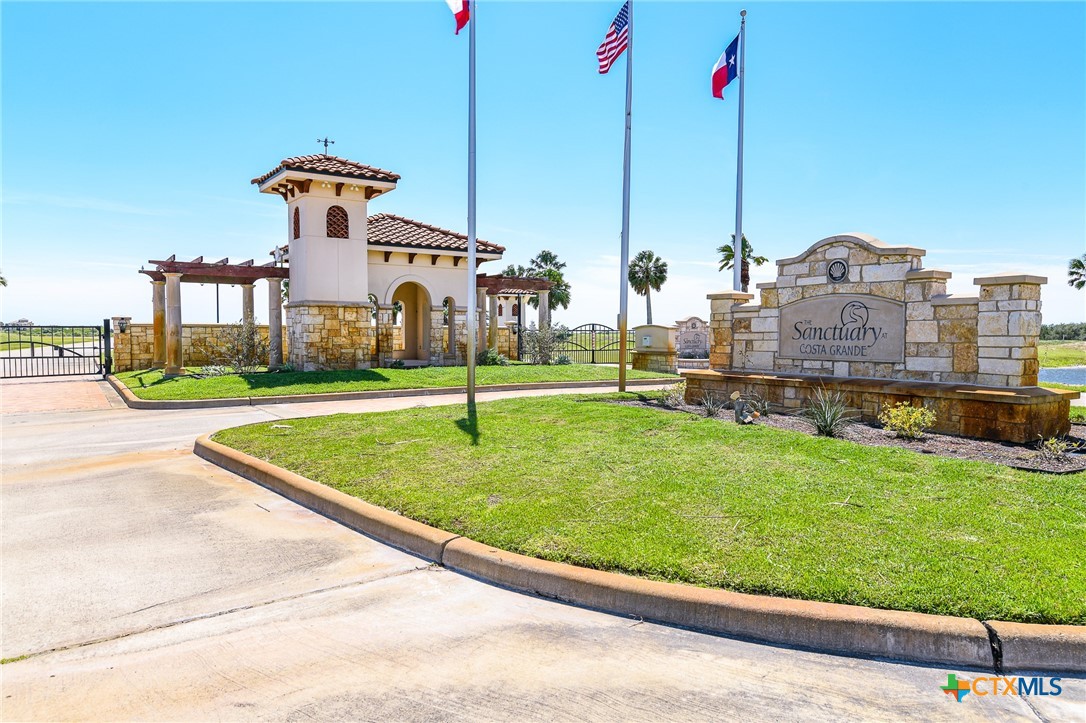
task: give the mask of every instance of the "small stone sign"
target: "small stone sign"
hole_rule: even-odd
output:
[[[780,324],[779,356],[792,359],[858,362],[904,362],[905,320],[905,305],[901,302],[870,295],[835,294],[798,301],[780,308]]]

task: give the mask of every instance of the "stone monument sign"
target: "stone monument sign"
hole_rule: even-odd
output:
[[[804,360],[904,362],[905,305],[901,302],[869,295],[842,294],[810,298],[794,302],[780,308],[782,334],[780,340],[779,357]]]
[[[1040,286],[1048,281],[1042,277],[1010,273],[975,278],[977,295],[950,295],[945,291],[951,272],[923,268],[924,249],[910,246],[892,246],[866,234],[843,234],[822,239],[798,256],[779,260],[777,280],[757,285],[760,303],[752,305],[753,294],[731,291],[707,295],[711,303],[710,370],[686,371],[688,401],[696,402],[707,391],[757,393],[775,405],[800,408],[815,387],[839,389],[867,420],[876,419],[883,405],[906,401],[931,407],[938,415],[937,431],[1024,442],[1068,432],[1068,405],[1075,392],[1056,392],[1036,387],[1038,370],[1037,344],[1041,325]]]

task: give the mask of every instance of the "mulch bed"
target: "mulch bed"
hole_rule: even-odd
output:
[[[1062,474],[1086,471],[1086,425],[1074,424],[1064,440],[1077,447],[1077,452],[1070,451],[1060,456],[1042,455],[1036,444],[1027,445],[968,438],[930,432],[925,432],[921,439],[913,440],[898,438],[891,432],[872,424],[857,422],[847,426],[838,438],[869,446],[901,447],[921,453],[951,458],[989,462],[1030,471]],[[797,414],[774,413],[757,419],[756,424],[815,435],[815,426]],[[617,401],[617,403],[705,415],[699,406],[685,405],[670,407],[657,400]],[[733,410],[727,409],[716,415],[721,421],[733,422]]]

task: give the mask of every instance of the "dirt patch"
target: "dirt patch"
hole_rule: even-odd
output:
[[[920,440],[898,439],[893,433],[873,424],[857,422],[847,426],[838,438],[868,446],[895,447],[909,449],[919,453],[951,458],[988,462],[1025,470],[1060,474],[1086,471],[1086,425],[1072,424],[1070,433],[1063,439],[1075,450],[1058,456],[1042,454],[1036,444],[1026,445],[968,438],[930,432],[926,432]],[[797,414],[774,413],[757,418],[756,424],[815,435],[815,426]],[[688,405],[670,407],[657,400],[616,401],[620,404],[655,408],[706,416],[700,407]],[[720,413],[716,418],[723,422],[733,423],[733,411],[729,409]]]

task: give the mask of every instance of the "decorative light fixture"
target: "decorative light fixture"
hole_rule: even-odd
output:
[[[118,328],[120,333],[126,333],[128,325],[128,320],[125,318],[120,318],[118,321]]]

